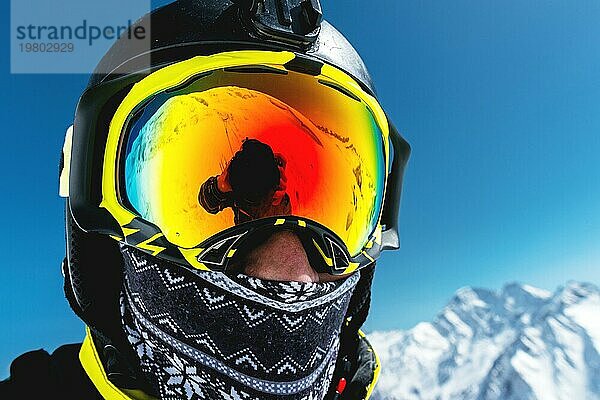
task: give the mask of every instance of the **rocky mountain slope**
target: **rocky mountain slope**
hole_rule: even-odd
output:
[[[422,399],[427,400],[522,400],[529,399],[552,400],[600,400],[600,290],[593,284],[572,282],[552,293],[526,285],[508,284],[499,292],[482,289],[466,288],[459,290],[449,303],[438,315],[432,323],[421,323],[407,331],[375,332],[367,335],[381,358],[382,372],[372,400]]]

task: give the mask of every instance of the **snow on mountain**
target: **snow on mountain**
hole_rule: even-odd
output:
[[[471,288],[460,289],[432,323],[421,323],[407,331],[373,332],[367,336],[379,355],[382,366],[379,382],[372,396],[373,400],[551,400],[600,400],[600,289],[592,284],[572,282],[552,293],[526,285],[508,284],[500,292]]]

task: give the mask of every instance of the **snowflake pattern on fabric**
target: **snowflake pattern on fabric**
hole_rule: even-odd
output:
[[[339,346],[339,334],[352,292],[358,280],[357,273],[344,280],[325,283],[308,283],[267,281],[242,275],[227,277],[221,273],[193,271],[178,265],[160,261],[135,249],[123,246],[122,250],[125,260],[125,284],[121,298],[122,316],[128,339],[136,351],[144,372],[162,399],[199,399],[264,400],[279,399],[302,400],[321,400],[326,393],[332,378]]]

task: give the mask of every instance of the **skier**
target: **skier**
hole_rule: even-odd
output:
[[[131,41],[120,38],[99,64],[79,102],[73,127],[67,132],[61,165],[61,194],[66,197],[66,257],[62,264],[66,296],[74,312],[85,322],[87,334],[83,343],[62,346],[49,355],[44,349],[23,354],[11,364],[10,378],[0,384],[1,399],[47,398],[76,399],[368,399],[380,368],[375,352],[359,329],[367,317],[375,262],[383,249],[398,249],[398,215],[402,177],[410,149],[377,102],[374,87],[362,60],[345,38],[323,18],[319,0],[227,1],[180,0],[151,12],[134,25],[152,27],[150,66],[145,50]],[[275,203],[288,198],[291,212],[234,222],[230,209],[213,214],[199,203],[199,183],[219,174],[247,138],[267,145],[285,165],[285,194],[280,177]]]
[[[203,208],[210,213],[215,214],[230,206],[234,213],[234,223],[236,224],[259,218],[288,215],[292,213],[289,195],[286,193],[285,158],[279,154],[275,155],[269,146],[255,139],[245,139],[242,144],[242,148],[237,152],[221,174],[207,179],[201,186],[198,198]]]

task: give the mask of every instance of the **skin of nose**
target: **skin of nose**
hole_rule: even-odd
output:
[[[246,258],[244,262],[244,274],[265,280],[284,281],[311,282],[325,282],[343,278],[346,276],[336,276],[325,273],[318,273],[311,267],[306,253],[299,238],[295,233],[288,231],[278,231],[272,235],[269,239],[251,251]]]

